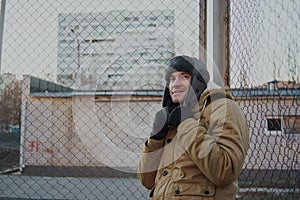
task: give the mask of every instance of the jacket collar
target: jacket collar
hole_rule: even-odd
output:
[[[220,98],[224,98],[233,99],[232,95],[231,95],[229,87],[225,86],[227,87],[211,89],[206,89],[202,94],[200,98],[199,103],[193,110],[195,114],[195,118],[198,119],[199,119],[200,115],[201,112],[202,114],[202,110],[210,103]],[[200,114],[199,112],[200,110]]]

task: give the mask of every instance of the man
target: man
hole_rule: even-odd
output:
[[[237,179],[241,171],[247,153],[249,137],[249,129],[244,114],[238,106],[233,100],[228,88],[223,88],[208,90],[207,85],[209,78],[209,74],[201,61],[195,58],[187,56],[177,56],[168,60],[168,66],[165,77],[167,83],[164,91],[163,102],[163,108],[156,113],[153,124],[153,128],[148,139],[145,143],[138,171],[138,176],[141,183],[147,188],[151,190],[150,195],[153,199],[235,199],[237,191]]]

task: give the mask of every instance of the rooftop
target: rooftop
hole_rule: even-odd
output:
[[[34,77],[30,77],[30,90],[31,96],[44,97],[69,97],[81,95],[88,96],[96,96],[101,95],[105,96],[120,95],[127,95],[150,96],[163,96],[163,90],[93,90],[87,91],[77,90],[67,87],[51,82]],[[247,97],[270,96],[300,96],[300,84],[294,82],[274,81],[266,83],[259,87],[251,88],[231,88],[231,91],[234,97]],[[278,84],[277,87],[270,87],[270,84],[274,84]]]

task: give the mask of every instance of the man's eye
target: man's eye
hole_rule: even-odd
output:
[[[172,76],[169,80],[170,82],[174,82],[175,80],[174,76],[173,78]]]
[[[183,74],[182,79],[186,80],[190,77],[188,75],[184,75]]]

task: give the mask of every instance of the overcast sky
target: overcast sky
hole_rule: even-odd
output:
[[[19,75],[31,74],[45,79],[49,73],[51,79],[55,80],[56,76],[57,60],[57,34],[58,22],[57,17],[59,13],[86,12],[99,12],[117,9],[140,10],[167,9],[174,9],[177,34],[183,39],[191,44],[186,46],[194,48],[181,49],[182,53],[198,55],[197,48],[198,36],[191,31],[190,27],[198,28],[198,1],[192,0],[185,1],[157,0],[153,1],[145,0],[114,1],[109,0],[105,1],[94,0],[84,1],[74,0],[70,1],[66,0],[51,1],[43,0],[39,1],[25,0],[21,1],[17,0],[6,0],[5,26],[3,42],[2,61],[2,73],[8,72],[15,73]],[[299,50],[300,44],[299,15],[300,5],[299,1],[285,0],[287,1],[275,0],[269,0],[271,6],[265,5],[265,2],[261,3],[256,11],[251,10],[262,20],[258,20],[258,26],[250,25],[260,29],[253,31],[261,37],[255,37],[249,33],[249,29],[243,29],[242,24],[240,30],[240,42],[233,42],[232,45],[237,45],[236,48],[242,56],[246,44],[258,43],[252,49],[259,51],[257,58],[251,58],[253,62],[253,69],[247,69],[249,73],[255,74],[253,81],[257,84],[272,80],[274,76],[279,79],[287,80],[289,76],[288,66],[292,59],[288,59],[289,55],[293,56],[292,62],[297,64],[297,72],[299,77],[299,62],[300,55]],[[248,59],[232,55],[238,65],[233,67],[241,67],[242,59]],[[237,21],[233,26],[238,26],[244,22]],[[237,9],[237,12],[244,12],[243,9]],[[238,4],[239,1],[235,0],[233,3]],[[274,68],[278,69],[274,75]],[[249,23],[246,18],[244,23]],[[247,40],[243,36],[249,36]],[[247,51],[244,55],[249,55]],[[244,34],[247,30],[248,34]]]
[[[177,3],[172,3],[169,1],[154,1],[150,2],[145,0],[143,1],[138,0],[124,1],[99,1],[95,0],[87,1],[73,1],[69,2],[65,0],[63,1],[35,1],[32,5],[30,0],[16,1],[11,0],[6,3],[5,29],[4,34],[3,57],[2,72],[11,72],[21,74],[27,73],[42,76],[49,73],[55,74],[57,65],[57,33],[58,23],[57,17],[59,13],[90,12],[99,12],[112,10],[116,9],[121,10],[143,10],[166,9],[175,10],[176,19],[176,23],[181,25],[176,27],[178,33],[187,38],[192,37],[190,40],[197,40],[197,36],[191,32],[190,26],[197,27],[197,1],[188,1]],[[188,22],[188,17],[191,20]],[[184,8],[184,14],[182,11]]]

